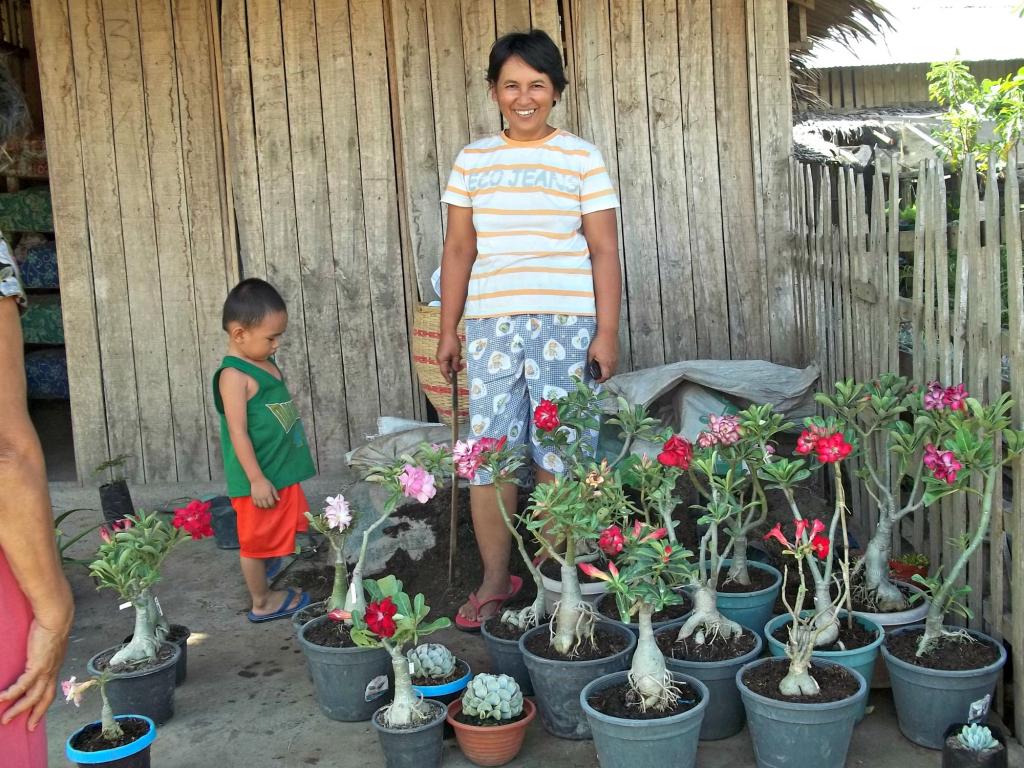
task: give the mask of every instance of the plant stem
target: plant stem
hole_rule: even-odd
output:
[[[535,565],[526,548],[525,541],[512,522],[503,502],[501,484],[496,482],[495,487],[498,506],[503,522],[515,542],[520,555],[536,585],[536,596],[533,604],[514,614],[514,618],[509,622],[524,630],[538,626],[541,620],[546,614],[544,603],[544,590],[542,576],[539,567]],[[506,615],[501,618],[505,621]]]
[[[106,680],[101,677],[99,685],[102,702],[101,715],[101,732],[103,737],[110,742],[112,742],[123,737],[123,730],[115,718],[105,688]]]
[[[629,676],[630,687],[641,697],[641,710],[651,709],[662,711],[671,705],[672,680],[667,670],[664,657],[655,640],[652,623],[653,607],[646,602],[641,602],[639,609],[639,637],[631,664]]]
[[[367,549],[370,536],[374,531],[386,522],[396,507],[390,505],[386,505],[380,517],[364,531],[358,559],[353,569],[352,576],[345,602],[344,610],[351,612],[364,612],[366,607],[365,593],[362,586],[363,574]]]
[[[393,646],[385,641],[383,646],[390,653],[395,678],[394,699],[382,716],[385,725],[389,727],[404,727],[413,725],[425,719],[427,713],[426,708],[412,687],[408,659],[399,647]]]
[[[150,593],[148,589],[144,589],[132,601],[135,611],[135,621],[132,639],[110,659],[109,666],[114,666],[127,663],[137,663],[156,658],[159,647],[159,642],[156,636]]]
[[[336,547],[332,544],[332,548],[335,556],[334,569],[334,578],[332,590],[327,606],[327,610],[330,611],[344,607],[348,588],[348,578],[347,563],[344,554],[343,549]]]

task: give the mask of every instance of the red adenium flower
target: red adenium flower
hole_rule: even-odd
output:
[[[780,542],[786,548],[792,549],[792,546],[782,532],[782,523],[777,523],[772,530],[771,530],[764,536],[764,540],[774,538]]]
[[[390,638],[396,633],[396,625],[393,618],[397,612],[397,607],[389,596],[380,601],[368,603],[364,618],[369,630],[383,638]]]
[[[560,424],[557,405],[547,399],[542,399],[534,412],[534,424],[539,429],[547,431],[557,430]]]
[[[818,558],[824,560],[828,556],[830,549],[830,542],[828,538],[824,536],[818,535],[813,538],[811,542],[811,546]]]
[[[175,528],[182,529],[192,537],[193,541],[213,535],[211,509],[212,503],[192,499],[186,507],[175,510],[172,524]]]
[[[672,435],[664,444],[661,451],[657,457],[658,462],[665,466],[676,467],[680,469],[685,470],[689,468],[693,453],[692,444],[683,437],[676,435]]]
[[[952,451],[941,451],[933,444],[926,444],[924,453],[923,462],[936,478],[951,484],[956,482],[957,474],[963,467]]]
[[[625,539],[621,530],[617,525],[611,525],[602,532],[598,540],[598,545],[603,552],[610,557],[614,556],[621,552],[625,543]]]
[[[328,619],[332,622],[339,623],[352,617],[350,613],[342,609],[333,609],[327,613]]]
[[[796,540],[801,538],[808,525],[807,521],[803,519],[795,521],[795,536]]]
[[[796,453],[803,455],[807,455],[814,451],[819,437],[808,430],[803,430],[796,443]]]
[[[818,439],[815,448],[818,460],[823,463],[834,463],[846,458],[852,452],[852,447],[845,439],[842,433],[837,432],[831,435],[824,437]]]

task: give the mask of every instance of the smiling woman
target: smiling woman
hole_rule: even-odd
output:
[[[574,378],[597,385],[615,373],[618,360],[618,329],[621,286],[616,231],[617,197],[600,151],[588,142],[547,122],[567,83],[560,50],[544,31],[503,35],[491,48],[487,76],[491,94],[509,128],[466,146],[457,157],[442,200],[449,208],[441,278],[441,330],[436,361],[447,380],[463,367],[462,350],[456,331],[461,316],[466,318],[471,433],[474,438],[507,438],[512,446],[529,447],[540,482],[550,481],[563,464],[557,456],[541,449],[529,419],[533,403],[575,390]],[[473,631],[518,591],[508,574],[510,540],[488,472],[474,476],[471,501],[473,520],[484,568],[483,582],[456,617],[458,627]],[[514,486],[502,489],[505,508],[514,509]],[[591,369],[600,372],[597,380],[589,377]]]

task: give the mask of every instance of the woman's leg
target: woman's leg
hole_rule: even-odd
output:
[[[470,495],[471,511],[475,535],[483,567],[482,581],[475,593],[480,602],[508,593],[511,587],[509,580],[509,567],[511,548],[511,537],[502,518],[494,485],[472,485]],[[498,610],[494,603],[485,606],[481,609],[479,618],[471,604],[467,602],[460,609],[460,614],[467,619],[475,620],[490,617]],[[514,517],[517,501],[517,486],[509,484],[502,487],[503,501],[507,512]]]

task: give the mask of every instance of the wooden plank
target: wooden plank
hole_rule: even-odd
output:
[[[828,377],[828,344],[827,340],[828,328],[827,316],[828,308],[826,293],[828,287],[825,276],[825,260],[827,256],[825,252],[824,205],[831,209],[831,200],[825,201],[825,181],[822,167],[805,166],[808,185],[815,196],[812,212],[814,228],[813,234],[814,240],[812,275],[813,279],[814,323],[816,350],[815,361],[824,379]],[[830,386],[833,381],[822,381],[821,386]]]
[[[832,171],[824,164],[821,168],[821,184],[819,213],[822,238],[823,280],[825,311],[823,322],[826,334],[826,342],[828,350],[828,380],[825,384],[830,387],[839,380],[838,347],[836,339],[839,325],[837,321],[835,281],[836,244],[835,243],[836,233],[832,215]]]
[[[688,190],[684,171],[686,166],[678,42],[678,20],[675,0],[647,0],[644,7],[648,85],[646,89],[650,119],[651,152],[661,293],[662,330],[666,361],[693,359],[698,355],[695,328],[694,285],[690,246]]]
[[[533,28],[545,31],[562,51],[566,74],[569,84],[551,113],[551,124],[578,134],[579,129],[575,103],[575,90],[573,86],[573,75],[571,57],[566,54],[571,45],[567,45],[563,33],[567,28],[560,16],[560,0],[530,0],[530,15]]]
[[[471,142],[502,129],[502,119],[499,110],[490,95],[490,89],[486,79],[489,52],[495,38],[495,10],[493,0],[462,0],[461,6],[462,16],[467,104]]]
[[[69,6],[81,135],[88,221],[93,261],[94,285],[110,449],[114,454],[128,453],[132,458],[128,464],[128,478],[137,481],[144,480],[134,348],[131,324],[124,320],[130,316],[124,245],[122,239],[118,180],[110,171],[115,165],[111,103],[101,4],[98,0],[86,0]]]
[[[321,95],[335,276],[332,281],[337,297],[340,343],[344,372],[345,401],[350,445],[361,445],[368,435],[377,433],[376,419],[381,413],[367,255],[357,124],[351,117],[356,105],[354,86],[348,0],[316,0],[316,17]]]
[[[288,379],[292,395],[304,419],[311,449],[317,446],[315,415],[312,405],[311,387],[298,241],[295,192],[293,180],[285,70],[280,9],[276,0],[248,0],[248,25],[260,192],[267,265],[267,279],[280,293],[289,307],[289,331],[277,356]]]
[[[93,265],[89,234],[82,148],[74,63],[72,56],[70,19],[66,0],[40,0],[31,4],[35,34],[50,173],[62,182],[51,187],[58,262],[61,275],[61,298],[72,408],[71,412],[76,468],[80,482],[89,477],[92,468],[109,458],[108,439],[98,331],[96,316]]]
[[[765,0],[753,4],[755,37],[758,42],[756,52],[756,75],[759,119],[756,140],[760,142],[761,176],[760,196],[763,200],[765,228],[766,278],[768,298],[768,320],[771,345],[771,360],[781,364],[796,364],[792,323],[795,315],[790,262],[790,245],[783,224],[786,220],[788,200],[786,168],[791,149],[792,119],[788,49],[787,12],[785,0]]]
[[[311,390],[312,416],[314,425],[319,472],[341,472],[347,465],[345,455],[351,447],[345,405],[345,370],[342,359],[338,300],[334,282],[336,276],[334,260],[320,82],[317,49],[308,42],[317,39],[313,0],[298,0],[289,3],[282,16],[282,24],[292,175],[294,187],[301,288]]]
[[[604,2],[578,5],[575,1],[572,5],[573,38],[575,42],[574,58],[577,78],[577,101],[581,136],[596,145],[601,151],[614,186],[618,190],[619,167],[616,149],[618,145],[613,94],[608,86],[613,80],[610,25],[607,6]],[[619,370],[624,372],[633,369],[630,333],[630,308],[627,302],[625,271],[625,261],[620,257],[623,268],[623,289],[620,310],[619,343]],[[617,216],[619,254],[623,253],[622,216]]]
[[[126,249],[124,267],[127,284],[127,300],[129,324],[133,332],[142,332],[144,316],[146,341],[134,346],[134,364],[137,388],[142,451],[141,456],[145,479],[150,482],[173,481],[177,479],[163,313],[160,282],[152,278],[161,272],[155,231],[144,91],[141,61],[139,21],[134,0],[107,0],[103,5],[103,24],[109,72],[114,154],[120,210],[120,227]],[[134,315],[137,324],[129,323]]]
[[[234,194],[234,217],[237,224],[238,242],[243,273],[248,277],[267,278],[267,263],[264,243],[256,144],[245,0],[224,0],[221,13],[222,25],[225,117],[228,128],[227,135]]]
[[[145,112],[156,243],[159,253],[159,301],[162,305],[166,361],[169,376],[172,434],[178,480],[210,478],[210,470],[204,402],[206,382],[202,380],[188,225],[188,207],[185,187],[173,29],[170,6],[165,0],[142,0],[138,4],[138,27],[147,35],[141,51],[142,74],[145,86]]]
[[[728,284],[730,348],[732,359],[767,359],[771,353],[766,313],[768,299],[763,253],[759,246],[753,158],[748,67],[746,4],[744,0],[726,0],[712,3],[711,8],[715,111],[718,124],[717,134],[721,196],[724,254]],[[799,225],[802,232],[807,223],[804,219]]]
[[[395,161],[390,137],[391,111],[385,56],[386,44],[383,7],[380,0],[366,3],[350,17],[356,105],[360,118],[358,125],[365,227],[381,410],[383,414],[408,417],[414,413],[413,403],[418,394],[413,385],[409,336],[411,321],[411,307],[407,305],[403,277],[406,268],[413,269],[412,264],[404,265],[400,245],[398,214],[398,192],[394,179]]]
[[[494,0],[495,9],[496,31],[498,36],[513,32],[527,32],[531,29],[530,6],[529,0]]]
[[[442,0],[428,0],[426,6],[429,41],[430,75],[435,130],[436,154],[436,185],[442,195],[457,154],[469,142],[469,131],[461,16],[458,4]],[[403,167],[408,167],[407,152],[409,137],[403,125],[401,133],[403,145]],[[440,261],[441,251],[437,250],[433,257],[432,273]],[[430,288],[423,297],[435,298]],[[392,4],[392,20],[401,15],[395,12]],[[400,79],[403,84],[398,91],[401,96],[405,87],[404,81]],[[400,38],[400,33],[395,23],[395,37]],[[435,207],[440,208],[439,196]],[[403,39],[403,44],[412,43]],[[443,227],[445,218],[441,217]]]
[[[888,314],[886,338],[898,339],[900,324],[898,313],[900,272],[898,239],[899,235],[898,162],[894,152],[887,153],[890,172],[888,178],[888,227],[887,231],[886,304]],[[897,374],[899,367],[899,343],[895,342],[889,345],[890,353],[887,368]]]
[[[391,3],[391,21],[398,50],[395,55],[399,132],[404,180],[403,203],[406,216],[419,296],[429,301],[434,295],[429,279],[438,265],[443,244],[441,226],[440,189],[447,180],[447,174],[456,155],[439,159],[436,148],[431,92],[445,89],[444,83],[437,79],[431,84],[431,57],[428,53],[426,6],[424,0]],[[438,103],[438,115],[451,110],[455,105],[453,99],[442,108]],[[439,165],[449,164],[443,180],[439,182]],[[465,129],[455,135],[456,140],[465,139]]]
[[[723,234],[717,133],[711,105],[715,104],[710,2],[706,0],[686,0],[680,3],[679,34],[681,81],[685,108],[684,123],[687,128],[684,132],[687,188],[693,193],[689,197],[690,249],[694,272],[699,278],[694,285],[694,294],[698,357],[711,359],[729,357],[730,343],[728,326],[721,322],[721,308],[729,306]]]
[[[850,240],[849,223],[851,200],[851,184],[847,169],[839,168],[837,172],[838,210],[837,214],[838,234],[836,271],[837,291],[836,303],[837,309],[837,340],[840,345],[840,360],[838,372],[839,378],[845,378],[853,375],[853,357],[849,297],[850,274],[849,267],[849,256]]]
[[[649,118],[646,94],[647,82],[643,20],[643,0],[623,0],[611,4],[611,34],[615,122],[618,145],[620,215],[623,237],[622,259],[626,266],[625,294],[629,305],[629,332],[633,368],[646,368],[662,365],[666,362],[661,304],[672,300],[672,296],[661,292],[656,229]]]
[[[1022,255],[1022,234],[1018,213],[1020,209],[1019,177],[1016,171],[1011,173],[1005,186],[1004,213],[1008,284],[1008,320],[1010,385],[1014,398],[1012,416],[1014,429],[1024,429],[1024,259]],[[1024,669],[1024,457],[1019,457],[1012,462],[1011,530],[1013,546],[1010,579],[1010,610],[1012,618],[1011,636],[1012,662],[1017,670]],[[1013,679],[1013,701],[1024,702],[1024,675],[1016,674]],[[1024,734],[1024,706],[1015,706],[1014,711],[1014,726],[1016,734]],[[1007,168],[1016,169],[1020,157],[1016,148],[1008,155]]]
[[[209,385],[223,355],[224,337],[221,325],[221,312],[229,281],[237,277],[237,256],[234,245],[227,251],[223,175],[223,134],[219,120],[219,99],[215,89],[218,80],[213,70],[215,57],[212,52],[220,42],[212,38],[211,15],[207,0],[177,0],[173,6],[174,36],[177,64],[183,153],[194,279],[194,293],[198,328],[202,389],[204,394],[208,453],[212,477],[219,477],[222,471],[222,458],[219,446],[219,422]]]

